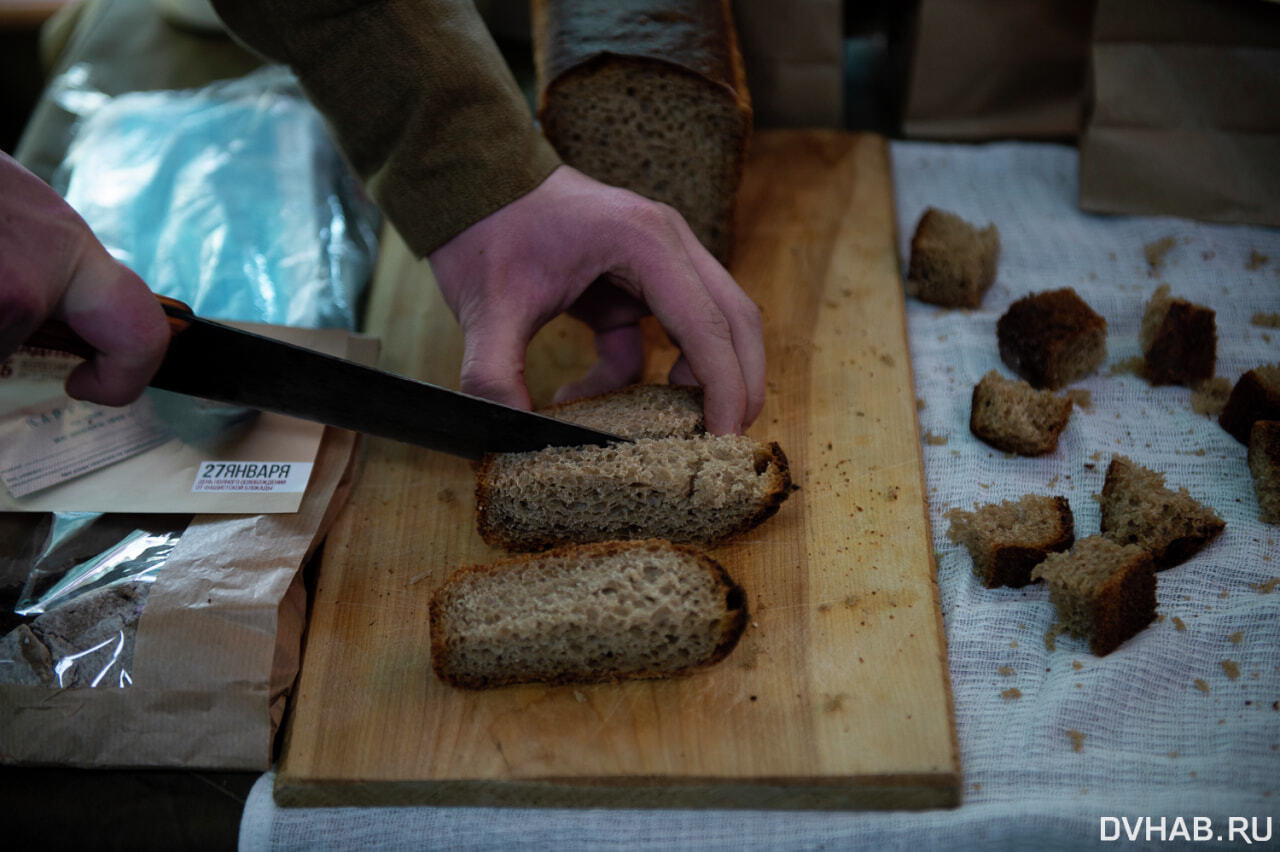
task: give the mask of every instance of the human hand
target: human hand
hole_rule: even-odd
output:
[[[52,188],[0,151],[0,361],[10,356],[48,317],[63,321],[97,351],[94,356],[74,369],[65,382],[69,396],[107,405],[123,405],[137,398],[158,368],[168,344],[169,332],[165,315],[148,288],[137,275],[111,257],[83,220]]]
[[[715,434],[739,433],[756,418],[764,404],[765,358],[759,309],[697,240],[677,211],[631,192],[602,184],[567,166],[560,166],[536,189],[464,230],[428,257],[444,297],[462,326],[465,335],[461,390],[518,407],[531,406],[523,376],[527,346],[536,331],[564,311],[586,323],[594,331],[597,359],[584,378],[558,390],[556,401],[605,392],[639,380],[644,364],[639,320],[651,312],[682,352],[668,379],[673,383],[702,385],[707,430]]]

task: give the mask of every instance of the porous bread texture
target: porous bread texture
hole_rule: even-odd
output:
[[[1218,351],[1218,330],[1213,309],[1171,296],[1168,284],[1161,284],[1152,295],[1142,316],[1142,326],[1137,334],[1142,347],[1142,375],[1151,383],[1157,385],[1177,384],[1193,387],[1212,378]]]
[[[609,393],[554,405],[542,410],[543,414],[630,439],[668,437],[691,437],[705,433],[701,389],[694,386],[639,384]]]
[[[1280,524],[1280,421],[1260,420],[1252,425],[1248,454],[1248,463],[1260,510],[1259,520],[1269,524]]]
[[[460,569],[434,594],[430,607],[433,668],[440,680],[460,688],[484,688],[528,682],[583,683],[686,674],[724,659],[736,645],[748,619],[745,595],[716,561],[694,549],[658,540],[568,546],[534,556]]]
[[[1050,554],[1032,571],[1032,578],[1045,580],[1061,624],[1074,636],[1087,638],[1091,652],[1098,656],[1104,656],[1149,625],[1155,616],[1156,596],[1156,580],[1149,553],[1136,545],[1121,545],[1100,536],[1090,536],[1076,542],[1070,551]]]
[[[970,430],[979,439],[996,448],[1007,452],[1030,456],[1042,455],[1054,451],[1072,413],[1072,403],[1069,398],[1057,396],[1048,391],[1038,391],[1024,381],[1004,378],[995,371],[989,371],[974,388],[971,400]]]
[[[1253,423],[1259,420],[1280,420],[1280,364],[1259,366],[1244,373],[1233,388],[1219,416],[1219,424],[1237,440],[1247,445]]]
[[[1123,456],[1114,456],[1109,464],[1101,497],[1101,529],[1103,536],[1117,543],[1138,545],[1151,554],[1155,571],[1163,570],[1187,560],[1220,534],[1226,524],[1214,511],[1195,500],[1184,487],[1175,492],[1166,486],[1163,474],[1148,469]]]
[[[540,114],[544,134],[567,164],[602,182],[627,189],[669,205],[681,213],[700,242],[721,262],[727,264],[732,253],[735,194],[741,179],[750,127],[750,112],[733,93],[676,64],[643,57],[609,55],[575,68],[557,78],[544,92]]]
[[[1031,571],[1050,553],[1069,549],[1074,541],[1073,515],[1066,497],[1028,494],[1017,500],[985,505],[974,511],[954,509],[946,513],[950,523],[947,535],[950,540],[966,547],[971,556],[973,570],[987,588],[1003,586],[1019,588],[1031,583]]]
[[[911,243],[907,282],[907,294],[926,302],[949,307],[978,307],[995,278],[1000,247],[999,231],[992,223],[980,230],[954,213],[929,206],[918,221]]]
[[[476,496],[479,533],[488,544],[508,550],[532,551],[567,543],[623,539],[659,538],[711,546],[753,527],[773,515],[792,490],[786,457],[776,443],[765,444],[745,436],[705,436],[689,438],[644,438],[628,444],[551,448],[528,453],[487,456],[478,470]]]
[[[1000,358],[1011,369],[1037,389],[1057,389],[1093,373],[1106,357],[1106,321],[1081,299],[1071,287],[1029,295],[1013,303],[996,324]]]

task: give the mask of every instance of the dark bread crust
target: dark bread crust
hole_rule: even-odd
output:
[[[1260,510],[1259,519],[1268,524],[1280,524],[1280,421],[1261,420],[1254,422],[1251,431],[1247,460]]]
[[[1213,377],[1216,360],[1216,315],[1212,309],[1181,299],[1173,299],[1154,333],[1150,347],[1144,351],[1143,374],[1153,385],[1176,384],[1194,386]]]
[[[1004,363],[1038,389],[1057,389],[1095,371],[1105,356],[1106,321],[1083,301],[1072,288],[1064,288],[1030,295],[1013,303],[997,323],[999,355]]]
[[[565,546],[537,554],[503,558],[491,563],[469,565],[455,570],[433,596],[429,608],[432,668],[441,681],[456,688],[479,689],[534,682],[560,685],[685,676],[720,662],[736,647],[749,619],[745,591],[728,574],[719,562],[693,547],[653,539],[633,542],[614,541]],[[521,571],[540,561],[562,557],[599,558],[632,551],[653,549],[673,551],[694,559],[710,574],[725,603],[725,610],[719,619],[720,639],[709,656],[693,665],[677,669],[653,669],[626,672],[610,671],[570,674],[530,670],[517,676],[499,679],[456,673],[448,669],[447,658],[450,646],[445,633],[445,605],[462,580],[474,575],[491,576],[510,571]]]
[[[1093,597],[1093,629],[1089,637],[1090,651],[1097,656],[1104,656],[1147,627],[1155,618],[1157,580],[1148,555],[1144,553],[1114,573]]]
[[[496,454],[488,454],[477,465],[475,490],[477,529],[482,539],[491,546],[510,551],[538,551],[573,543],[561,537],[516,537],[509,535],[491,515],[493,483],[492,469],[498,458]],[[773,465],[777,471],[777,483],[768,493],[758,510],[740,524],[713,541],[698,543],[713,547],[755,528],[776,513],[794,489],[787,458],[778,443],[771,442],[761,446],[768,451],[757,455],[755,462],[757,474]]]
[[[1237,440],[1247,445],[1253,423],[1260,420],[1280,420],[1280,387],[1272,383],[1257,369],[1252,369],[1243,374],[1233,388],[1219,416],[1219,424]]]

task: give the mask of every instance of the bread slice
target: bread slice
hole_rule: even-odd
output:
[[[600,446],[549,448],[535,452],[487,456],[478,468],[476,496],[478,530],[488,544],[508,550],[531,551],[568,543],[623,539],[659,538],[711,546],[752,528],[774,514],[792,490],[787,459],[776,443],[763,443],[744,436],[705,436],[689,438],[642,438],[633,443]]]
[[[550,406],[540,413],[627,438],[692,437],[705,433],[701,389],[695,386],[641,384],[630,386],[614,392]]]
[[[1000,247],[999,232],[992,223],[980,230],[953,213],[929,206],[920,218],[912,238],[907,279],[907,294],[926,302],[951,307],[978,307],[995,278]]]
[[[1101,531],[1104,536],[1120,544],[1136,544],[1151,553],[1155,570],[1163,570],[1187,560],[1219,535],[1225,527],[1225,522],[1211,509],[1198,502],[1183,487],[1176,492],[1166,487],[1163,475],[1142,466],[1123,456],[1114,456],[1109,465],[1101,497]]]
[[[1029,295],[1013,303],[997,323],[999,354],[1004,363],[1038,389],[1057,389],[1093,373],[1106,357],[1106,322],[1071,287]]]
[[[1032,579],[1045,579],[1049,587],[1050,597],[1062,625],[1074,636],[1087,638],[1091,652],[1099,656],[1106,655],[1150,624],[1155,617],[1156,595],[1156,579],[1149,553],[1136,545],[1121,545],[1097,535],[1078,540],[1069,552],[1051,554],[1032,571]]]
[[[1145,309],[1140,329],[1140,341],[1143,354],[1143,375],[1154,384],[1180,384],[1193,388],[1213,377],[1216,360],[1216,315],[1212,309],[1170,295],[1170,285],[1163,284],[1157,288]]]
[[[527,682],[578,683],[683,675],[722,660],[736,645],[748,620],[745,594],[713,559],[689,547],[654,540],[569,546],[541,554],[459,569],[435,592],[429,608],[433,667],[440,680],[457,687],[478,689]]]
[[[1260,510],[1260,520],[1269,524],[1280,524],[1280,421],[1270,420],[1255,421],[1252,427],[1248,453],[1248,462]]]
[[[996,448],[1007,452],[1030,456],[1042,455],[1054,451],[1071,414],[1073,406],[1070,398],[1057,396],[1050,392],[1034,390],[1026,381],[1007,379],[991,370],[974,388],[971,401],[970,431],[979,439]]]
[[[1280,364],[1260,366],[1243,374],[1233,388],[1219,416],[1219,424],[1241,443],[1248,444],[1253,423],[1259,420],[1280,420]]]
[[[533,47],[539,94],[539,117],[545,135],[566,163],[597,179],[670,205],[682,214],[699,240],[723,263],[728,263],[732,247],[734,198],[742,174],[752,123],[750,99],[729,0],[646,0],[617,4],[580,0],[535,0],[532,9]]]
[[[1031,583],[1031,571],[1050,553],[1069,549],[1074,541],[1073,515],[1066,497],[1029,494],[1017,500],[985,505],[974,511],[955,509],[947,513],[950,524],[947,535],[950,540],[965,546],[971,555],[974,572],[988,589],[1003,586],[1019,588]]]

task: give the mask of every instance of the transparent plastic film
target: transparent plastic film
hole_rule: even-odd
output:
[[[132,684],[133,649],[139,622],[152,586],[190,520],[190,516],[62,513],[49,515],[5,515],[2,522],[6,540],[0,547],[0,596],[5,634],[0,639],[0,683],[65,688],[122,688]]]

